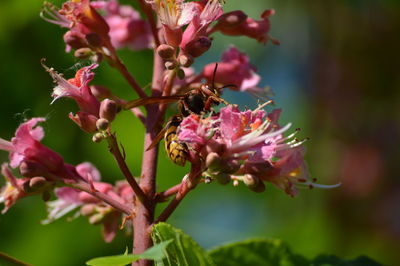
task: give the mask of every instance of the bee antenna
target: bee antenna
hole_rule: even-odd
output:
[[[213,73],[212,83],[212,87],[215,88],[215,79],[218,66],[218,63],[216,63],[215,66]]]
[[[238,86],[234,84],[228,84],[224,86],[220,89],[223,89],[231,87],[238,89]]]

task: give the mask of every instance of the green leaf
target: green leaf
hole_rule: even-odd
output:
[[[204,249],[199,246],[192,238],[184,233],[180,230],[175,228],[168,224],[164,223],[159,223],[153,227],[152,236],[154,243],[159,243],[170,239],[174,240],[173,244],[169,245],[166,250],[166,257],[162,260],[156,262],[156,266],[165,266],[169,265],[173,266],[177,265],[182,266],[215,266],[213,261]]]
[[[316,266],[379,266],[383,265],[365,256],[361,256],[357,258],[352,260],[348,260],[342,259],[332,255],[320,255],[313,260],[311,265]]]
[[[150,248],[141,254],[137,254],[121,255],[101,257],[92,259],[86,262],[87,265],[96,266],[121,266],[129,264],[140,259],[149,259],[157,261],[158,260],[162,260],[165,256],[164,251],[166,248],[173,240],[164,241]]]
[[[219,266],[241,266],[245,265],[258,266],[295,266],[310,265],[307,259],[299,255],[292,253],[288,246],[280,240],[255,239],[234,243],[216,248],[208,252],[214,261]]]

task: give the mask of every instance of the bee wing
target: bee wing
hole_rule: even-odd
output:
[[[157,135],[154,139],[153,141],[146,150],[146,151],[150,150],[156,146],[161,140],[164,136],[166,131],[167,131],[168,123],[167,126],[162,129]]]
[[[124,106],[124,109],[129,109],[140,106],[158,103],[168,103],[175,102],[186,97],[183,95],[175,95],[171,96],[167,96],[153,97],[141,98],[127,102]]]

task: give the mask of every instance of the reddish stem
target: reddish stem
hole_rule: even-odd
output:
[[[163,192],[157,193],[155,198],[156,202],[162,202],[166,201],[169,197],[176,194],[179,190],[182,184],[183,183],[180,183],[170,188]]]
[[[160,40],[159,40],[157,24],[155,19],[153,13],[151,6],[145,3],[144,0],[140,0],[138,1],[141,8],[147,17],[151,28],[154,39],[155,46],[158,47],[160,44]]]
[[[64,184],[66,185],[79,190],[86,192],[99,199],[113,207],[115,209],[128,215],[128,216],[132,214],[133,210],[129,207],[128,206],[123,204],[109,196],[105,194],[93,189],[90,185],[80,182],[78,183],[68,184]]]
[[[157,134],[156,127],[154,127],[159,111],[157,105],[152,105],[147,108],[148,112],[146,120],[146,130],[144,144],[144,151],[142,165],[142,171],[140,181],[140,185],[147,197],[149,203],[147,207],[142,204],[136,204],[136,215],[133,221],[134,232],[133,247],[133,251],[135,254],[142,253],[153,245],[151,237],[151,229],[154,219],[155,200],[154,202],[156,183],[156,174],[158,154],[158,145],[150,150],[145,150],[152,143]],[[162,59],[154,51],[154,59],[152,89],[152,94],[153,96],[162,94],[162,84],[164,68]],[[133,263],[133,265],[142,266],[152,265],[152,261],[146,260],[140,260]]]
[[[114,155],[115,160],[116,160],[121,171],[132,188],[135,193],[136,196],[139,200],[141,202],[145,205],[149,204],[148,203],[147,197],[136,181],[134,177],[127,166],[124,158],[122,155],[117,142],[115,135],[110,133],[108,138],[109,148],[110,152]]]

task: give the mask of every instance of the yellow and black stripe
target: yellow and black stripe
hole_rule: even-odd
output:
[[[188,148],[186,144],[186,143],[179,142],[177,134],[177,129],[181,122],[181,118],[177,117],[173,117],[167,126],[166,131],[164,135],[165,148],[167,152],[168,157],[176,164],[180,166],[184,166],[187,159],[188,153]]]

